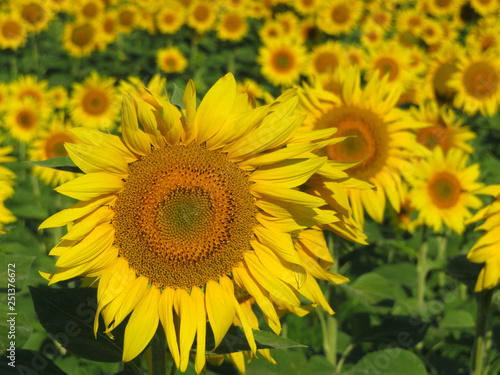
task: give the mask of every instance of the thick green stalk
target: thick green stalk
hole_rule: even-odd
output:
[[[166,340],[164,332],[160,326],[153,338],[152,343],[152,375],[166,375]],[[173,366],[175,369],[175,362]]]
[[[487,289],[480,292],[478,300],[478,310],[476,324],[476,333],[474,346],[472,354],[472,375],[483,375],[483,369],[487,360],[487,354],[491,346],[491,340],[492,336],[491,327],[491,305],[493,294],[493,289]]]

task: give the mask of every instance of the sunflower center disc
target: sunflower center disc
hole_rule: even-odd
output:
[[[359,162],[358,164],[348,169],[348,173],[353,177],[364,180],[368,180],[376,175],[384,166],[388,156],[389,138],[387,127],[379,116],[370,110],[354,107],[342,107],[338,108],[333,108],[324,114],[317,124],[317,128],[336,127],[338,130],[334,137],[349,137],[339,143],[327,146],[326,151],[328,157],[332,160],[344,162]]]
[[[113,224],[116,231],[116,244],[121,254],[138,274],[146,277],[158,287],[188,288],[205,285],[208,280],[218,280],[219,276],[228,274],[234,266],[242,260],[243,252],[249,248],[255,222],[256,208],[250,190],[250,183],[245,172],[227,159],[226,155],[217,151],[209,151],[203,146],[192,144],[165,147],[154,151],[130,165],[130,173],[123,191],[118,195]]]
[[[461,191],[461,187],[459,182],[456,177],[449,173],[445,172],[442,172],[435,175],[432,179],[428,185],[429,194],[431,198],[435,205],[441,208],[451,208],[456,204],[460,197]]]

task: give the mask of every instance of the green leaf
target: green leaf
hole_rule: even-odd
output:
[[[419,357],[410,351],[398,348],[391,348],[370,353],[365,356],[348,372],[345,374],[354,375],[378,374],[389,375],[427,375],[426,367]]]
[[[480,264],[476,264],[468,261],[466,255],[460,255],[453,258],[449,259],[446,270],[451,276],[473,289],[480,271],[484,265]]]
[[[388,316],[382,321],[380,325],[373,326],[354,337],[353,342],[357,343],[367,342],[393,344],[405,348],[414,347],[418,342],[422,341],[429,326],[427,323],[409,316]]]
[[[4,354],[0,359],[0,373],[4,375],[15,375],[24,374],[29,375],[33,374],[40,375],[66,375],[66,373],[59,368],[54,362],[39,352],[35,351],[16,348],[15,355],[15,367],[8,365],[10,359]]]
[[[75,165],[69,156],[63,156],[61,157],[57,157],[53,158],[43,161],[27,161],[26,163],[39,166],[44,167],[76,173],[83,173],[81,169]]]
[[[14,206],[10,207],[10,209],[16,217],[20,218],[29,219],[42,220],[46,219],[49,215],[47,208],[37,206],[33,203],[24,204],[19,206]]]
[[[277,361],[276,365],[269,362],[260,355],[258,359],[254,360],[246,366],[246,375],[279,375],[302,374],[310,374],[307,370],[307,360],[305,354],[299,351],[284,351],[278,350],[271,352],[272,357]]]
[[[97,333],[97,340],[94,336],[93,326],[97,305],[97,290],[93,288],[82,288],[60,289],[45,287],[30,287],[33,303],[40,322],[47,332],[65,348],[77,356],[99,362],[118,362],[122,360],[123,336],[125,324],[120,324],[113,332],[114,340],[110,339],[106,334],[102,333],[104,324],[101,317],[100,328]]]
[[[416,267],[414,264],[407,262],[401,262],[403,263],[392,264],[380,267],[372,271],[382,276],[386,279],[391,281],[397,283],[410,287],[416,286],[417,280],[417,272]]]
[[[344,286],[349,293],[359,302],[363,304],[375,304],[386,299],[395,299],[395,291],[392,283],[384,277],[372,272],[361,275],[354,283]]]
[[[178,86],[174,83],[174,88],[173,93],[170,99],[171,103],[172,104],[182,109],[186,109],[183,100],[184,90]]]
[[[233,326],[228,331],[220,344],[212,354],[224,354],[242,351],[246,351],[250,350],[246,337],[240,328]],[[306,347],[306,346],[285,338],[278,336],[273,333],[264,331],[254,331],[254,336],[258,350],[259,349],[287,348],[296,347]],[[212,331],[209,325],[207,325],[206,350],[208,352],[213,349],[215,343]],[[192,352],[195,352],[194,347]]]
[[[97,304],[97,290],[93,288],[79,288],[63,289],[30,287],[33,303],[40,322],[47,332],[55,338],[65,348],[77,356],[100,362],[117,362],[122,360],[123,337],[126,321],[119,325],[113,332],[114,340],[110,339],[106,334],[102,333],[104,325],[101,317],[96,341],[93,331],[93,325]],[[246,337],[240,328],[232,326],[213,354],[225,354],[233,352],[250,350]],[[305,347],[293,341],[265,331],[254,331],[254,336],[258,349]],[[207,324],[206,351],[208,352],[213,349],[215,341],[211,329]]]
[[[461,329],[474,328],[475,324],[473,316],[467,311],[463,310],[455,310],[451,311],[446,311],[442,320],[440,321],[439,326],[446,329]]]

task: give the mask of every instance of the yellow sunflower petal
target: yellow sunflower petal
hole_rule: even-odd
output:
[[[176,289],[174,299],[174,304],[179,306],[177,309],[180,321],[179,341],[180,357],[180,364],[179,368],[181,372],[185,372],[189,361],[189,356],[190,352],[196,332],[197,327],[196,310],[197,307],[193,298],[183,289]]]
[[[128,322],[125,330],[123,354],[122,362],[127,362],[136,357],[139,353],[143,351],[154,335],[159,324],[158,307],[160,296],[160,290],[152,285],[146,292],[134,310]]]
[[[203,292],[197,287],[193,287],[191,291],[191,295],[194,301],[196,309],[196,338],[197,348],[201,349],[196,351],[195,362],[195,371],[199,374],[203,369],[205,365],[206,355],[205,357],[206,337],[206,321],[205,296]]]
[[[123,189],[124,183],[120,176],[112,175],[105,173],[90,173],[74,179],[54,189],[58,192],[81,201],[87,201],[91,199],[99,197],[99,196],[112,193],[117,194]]]
[[[198,143],[202,143],[214,136],[220,129],[222,124],[227,118],[234,103],[236,95],[236,83],[233,75],[229,73],[217,81],[215,85],[208,91],[196,112],[194,121],[198,131],[197,138]]]
[[[174,289],[167,287],[162,292],[159,305],[159,317],[166,335],[167,341],[171,355],[178,369],[180,360],[180,355],[177,337],[176,328],[175,328],[173,311],[174,297],[175,294]]]
[[[83,144],[78,144],[66,143],[65,147],[72,161],[85,173],[91,173],[106,172],[122,176],[129,174],[128,164],[118,150]]]
[[[232,325],[236,311],[232,297],[220,284],[212,280],[208,280],[206,287],[205,298],[206,303],[207,315],[214,334],[215,345],[213,349],[214,350],[218,347],[230,326]]]
[[[151,149],[150,143],[146,134],[140,131],[136,112],[132,98],[126,93],[124,92],[122,106],[122,124],[121,128],[124,141],[127,146],[135,153],[139,155],[146,155],[150,153]]]

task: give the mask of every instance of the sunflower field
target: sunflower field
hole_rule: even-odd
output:
[[[161,375],[172,374],[325,375],[500,375],[500,73],[500,0],[0,0],[0,350],[0,373],[8,375]]]

